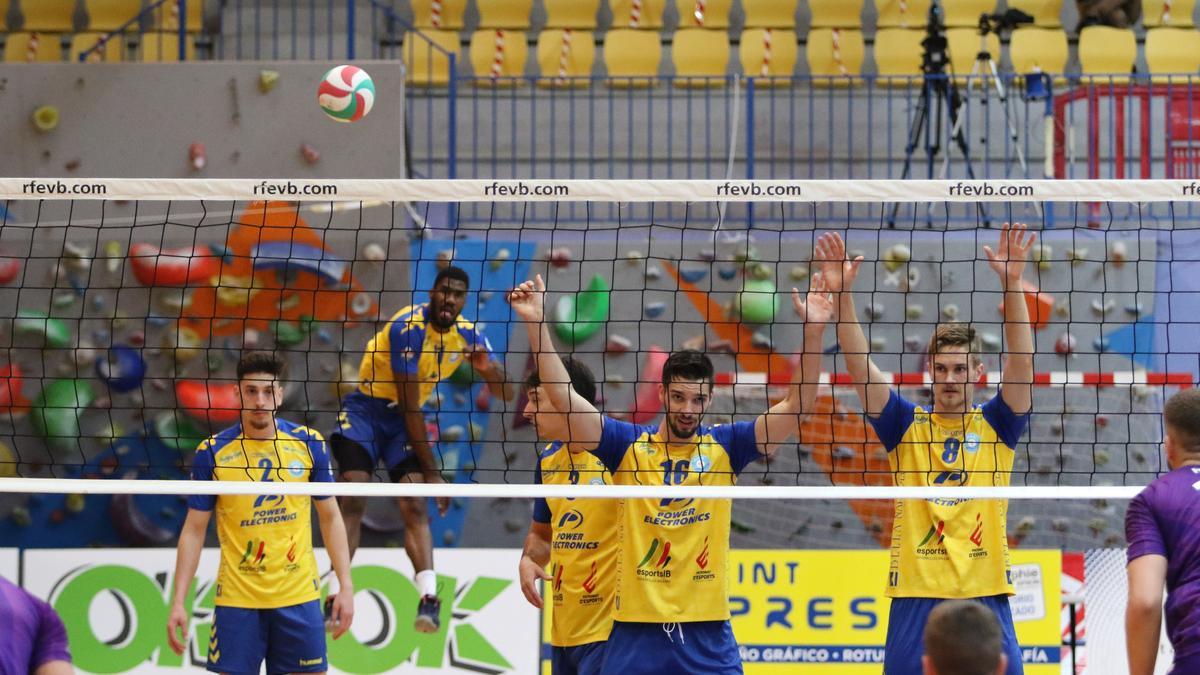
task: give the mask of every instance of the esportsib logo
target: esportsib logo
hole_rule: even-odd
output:
[[[670,564],[671,560],[670,554],[671,544],[669,541],[655,538],[641,561],[637,566],[639,569],[648,567],[659,569],[664,569]],[[661,545],[661,553],[658,552]]]
[[[944,534],[945,522],[940,519],[935,525],[931,525],[923,540],[918,544],[917,549],[923,547],[928,543],[936,536],[935,546],[943,543],[945,536]]]
[[[558,522],[556,529],[577,529],[582,526],[584,519],[582,513],[577,510],[572,509],[563,513]]]
[[[598,581],[596,573],[596,563],[594,560],[591,565],[590,575],[583,581],[581,585],[585,592],[591,595],[595,591]]]

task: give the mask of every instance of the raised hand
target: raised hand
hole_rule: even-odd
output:
[[[841,236],[837,233],[827,232],[819,238],[814,249],[813,261],[824,279],[825,288],[827,293],[835,293],[851,289],[857,276],[863,257],[859,256],[852,261],[848,259],[845,244]]]
[[[989,265],[999,276],[1005,289],[1019,289],[1029,253],[1037,238],[1036,233],[1029,231],[1025,224],[1017,223],[1005,223],[1001,229],[1000,240],[997,251],[985,245],[984,249]]]
[[[821,324],[830,322],[834,317],[836,310],[836,303],[827,287],[824,274],[819,272],[813,276],[806,299],[801,297],[800,291],[796,288],[792,288],[792,300],[793,306],[798,316],[807,323]]]
[[[515,314],[524,321],[533,323],[542,322],[544,318],[544,302],[546,287],[542,278],[539,273],[533,280],[525,281],[508,294],[508,301],[512,307]]]

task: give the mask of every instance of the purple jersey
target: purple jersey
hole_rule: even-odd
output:
[[[1175,470],[1155,480],[1131,501],[1125,520],[1129,562],[1144,555],[1162,555],[1168,560],[1166,583],[1168,595],[1165,605],[1167,633],[1178,658],[1200,652],[1200,527],[1200,467],[1186,466]]]
[[[43,664],[53,661],[70,661],[66,629],[60,618],[49,604],[34,597],[0,576],[0,626],[3,626],[4,638],[0,640],[0,673],[31,673]]]

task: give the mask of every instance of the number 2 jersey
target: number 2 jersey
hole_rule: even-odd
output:
[[[318,572],[312,546],[311,499],[306,496],[263,495],[197,495],[189,498],[189,508],[216,512],[217,531],[221,550],[215,604],[221,606],[261,609],[273,609],[301,604],[319,598]],[[319,433],[309,428],[276,418],[277,438],[270,440],[245,439],[240,424],[220,432],[199,445],[191,472],[194,480],[289,482],[334,482],[326,443]]]
[[[551,644],[557,647],[570,647],[607,640],[612,626],[612,611],[616,582],[616,564],[618,525],[618,505],[614,499],[535,499],[533,520],[551,526],[551,580],[549,584],[553,605],[551,632]],[[535,477],[536,483],[600,485],[613,483],[611,476],[597,457],[586,453],[571,454],[560,442],[553,442],[539,457]]]
[[[1007,535],[1007,500],[985,499],[896,499],[887,597],[971,598],[1014,593],[1011,581]],[[938,415],[910,402],[892,390],[887,405],[877,418],[867,417],[887,451],[896,486],[1009,486],[1016,447],[1028,421],[1028,415],[1015,415],[999,394],[984,404],[957,415]]]
[[[731,504],[730,499],[626,499],[621,501],[616,599],[613,618],[618,621],[647,623],[717,621],[729,620],[727,559],[729,547]],[[752,421],[698,428],[692,439],[684,443],[667,443],[654,426],[639,426],[605,417],[601,441],[592,453],[605,464],[617,485],[734,485],[738,474],[759,455]]]

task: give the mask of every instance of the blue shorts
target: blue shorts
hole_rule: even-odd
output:
[[[254,609],[219,606],[215,607],[209,642],[207,669],[213,672],[228,673],[232,675],[257,675],[265,658],[268,674],[287,673],[320,672],[328,669],[326,655],[326,640],[323,614],[318,599],[302,604],[274,609]]]
[[[331,436],[332,443],[338,436],[357,443],[366,451],[373,469],[381,460],[388,471],[398,468],[413,456],[408,444],[408,436],[403,415],[388,399],[369,396],[359,391],[354,391],[343,398],[338,427]]]
[[[688,622],[678,623],[632,623],[615,621],[608,641],[610,648],[606,649],[602,673],[606,675],[664,675],[678,673],[702,673],[706,675],[730,675],[743,673],[739,650],[729,621]]]
[[[603,662],[606,642],[600,641],[569,647],[554,647],[552,651],[552,675],[599,675]]]
[[[895,598],[891,601],[885,647],[883,672],[887,675],[922,675],[923,669],[921,658],[924,652],[924,631],[930,612],[945,599],[933,598]],[[1023,675],[1022,652],[1016,639],[1014,626],[1007,594],[970,599],[982,604],[992,610],[1000,623],[1003,649],[1007,657],[1006,675]]]

